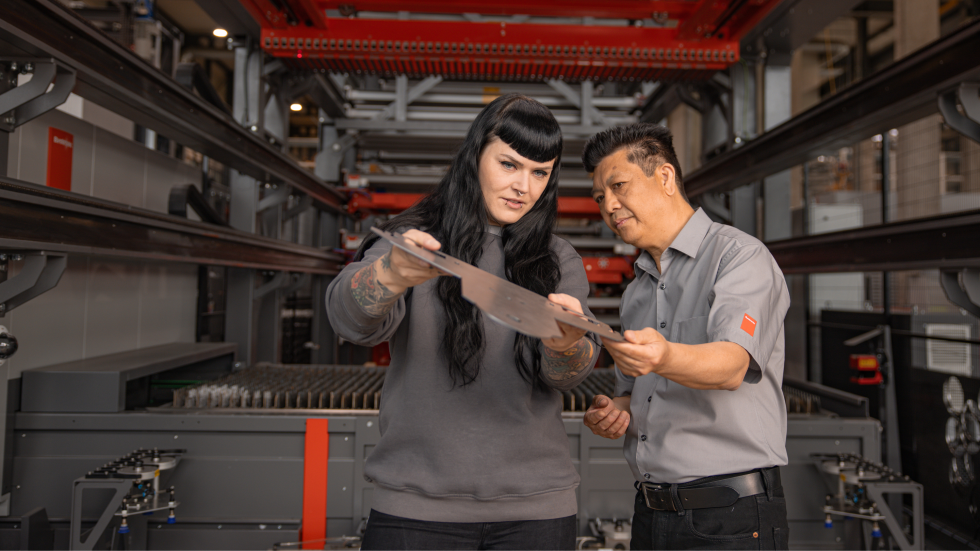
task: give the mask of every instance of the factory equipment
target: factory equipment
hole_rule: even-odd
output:
[[[136,548],[145,547],[147,516],[159,511],[168,511],[167,524],[176,523],[176,509],[179,505],[175,497],[175,487],[171,486],[161,492],[161,478],[173,474],[168,472],[177,467],[184,449],[148,450],[142,448],[108,463],[75,480],[73,485],[70,527],[70,548],[88,550],[106,546],[107,530],[112,532],[109,548],[133,549],[133,539],[142,539],[142,545],[137,544]],[[83,512],[99,500],[99,490],[112,490],[112,496],[104,506],[94,526],[83,532]],[[117,536],[130,542],[119,546],[115,545]]]
[[[99,469],[134,448],[185,449],[179,468],[166,471],[160,487],[175,486],[181,490],[180,523],[127,513],[129,548],[296,548],[298,542],[339,547],[353,545],[372,506],[373,486],[363,479],[363,462],[379,440],[378,411],[383,390],[384,368],[335,365],[236,365],[228,343],[187,343],[122,353],[26,371],[23,376],[20,410],[13,419],[11,516],[0,520],[0,541],[13,535],[28,514],[43,507],[54,531],[54,548],[69,548],[72,519],[80,518],[83,526],[95,526],[106,510],[105,506],[73,507],[72,487],[123,480],[108,478],[74,478],[80,473],[103,474]],[[825,483],[810,454],[816,453],[852,453],[880,461],[880,424],[868,416],[867,399],[802,381],[787,381],[784,387],[788,411],[788,465],[782,469],[793,547],[844,547],[845,535],[840,522],[829,530],[823,528]],[[563,392],[564,424],[573,461],[583,479],[579,488],[579,532],[583,546],[627,547],[634,498],[633,478],[623,457],[622,441],[600,438],[583,426],[581,418],[596,394],[611,395],[616,381],[612,369],[596,369],[579,387]],[[319,461],[327,474],[318,482],[305,467]],[[311,513],[303,503],[310,495],[323,500],[321,511]],[[110,516],[121,519],[118,500]]]
[[[864,545],[859,545],[860,541],[848,541],[848,548],[879,548],[882,536],[881,523],[885,525],[891,541],[901,549],[924,549],[923,489],[921,485],[904,476],[879,462],[868,460],[857,453],[817,454],[812,455],[820,469],[836,479],[836,492],[825,496],[826,502],[823,510],[826,514],[825,527],[832,528],[834,518],[849,520],[856,519],[866,525],[860,534],[864,536]],[[885,495],[906,494],[911,496],[910,520],[907,524],[903,518],[904,513],[901,507],[897,512],[886,503]],[[911,534],[906,532],[905,526],[909,526]]]

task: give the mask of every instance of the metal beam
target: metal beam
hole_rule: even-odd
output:
[[[178,83],[114,41],[56,0],[6,0],[0,3],[0,53],[8,54],[53,57],[76,71],[77,81],[74,92],[135,122],[262,181],[284,181],[311,196],[323,207],[339,211],[343,196],[305,170],[285,154],[273,147],[258,135],[238,125],[231,117],[185,89]]]
[[[837,149],[935,113],[938,108],[936,100],[938,94],[966,80],[975,80],[980,73],[980,59],[975,55],[980,49],[980,19],[962,27],[786,122],[739,148],[721,155],[687,177],[685,184],[689,197],[712,191],[728,191],[802,163],[817,155]]]
[[[258,38],[261,31],[259,23],[249,13],[239,0],[197,0],[196,4],[202,9],[217,23],[227,30],[230,36],[237,37],[247,36],[254,39]]]
[[[335,122],[336,129],[349,129],[369,131],[382,131],[391,130],[421,132],[442,132],[464,136],[471,125],[471,122],[411,121],[385,121],[366,119],[340,119]],[[597,125],[593,126],[573,125],[561,125],[562,133],[566,138],[570,136],[583,136],[588,137],[611,126]]]
[[[0,248],[8,250],[40,250],[210,265],[304,272],[332,275],[338,273],[344,261],[341,255],[214,225],[191,221],[73,193],[0,177]]]
[[[888,271],[924,269],[973,267],[980,266],[980,212],[975,211],[967,214],[950,215],[904,222],[900,222],[765,243],[785,274],[826,273],[865,271]]]
[[[441,76],[430,76],[417,83],[410,89],[407,88],[408,77],[404,75],[399,75],[396,80],[396,100],[387,106],[373,117],[373,120],[381,121],[394,117],[396,121],[404,122],[406,119],[407,106],[425,94],[437,85],[443,80]]]
[[[287,88],[286,99],[292,100],[304,95],[309,95],[317,107],[332,119],[342,118],[345,116],[344,107],[345,102],[343,95],[329,78],[322,74],[300,75],[291,79]]]

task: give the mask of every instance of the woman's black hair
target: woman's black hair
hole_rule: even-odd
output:
[[[556,290],[561,276],[558,258],[550,246],[557,213],[557,187],[563,142],[559,125],[550,111],[538,101],[519,94],[507,94],[499,97],[486,106],[475,119],[444,177],[432,193],[401,214],[379,226],[387,231],[416,227],[430,234],[442,243],[441,251],[475,266],[482,255],[488,216],[479,179],[479,162],[484,149],[493,139],[500,139],[522,156],[537,162],[555,161],[547,186],[531,210],[516,222],[502,228],[506,279],[544,296]],[[449,364],[450,375],[454,385],[465,386],[476,379],[480,371],[485,344],[483,317],[480,311],[461,296],[461,281],[454,277],[440,277],[437,281],[437,293],[442,303],[446,320],[441,349]],[[540,386],[541,356],[537,339],[518,333],[514,348],[515,359],[522,377],[533,385]],[[365,240],[356,258],[360,259],[376,239]]]

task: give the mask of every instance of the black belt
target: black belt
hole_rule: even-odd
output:
[[[731,506],[740,498],[766,493],[766,483],[761,471],[755,471],[744,474],[702,482],[695,482],[683,484],[657,484],[646,482],[641,483],[639,489],[644,496],[648,507],[655,510],[668,511],[678,511],[672,496],[672,487],[676,487],[676,494],[683,509],[699,509]],[[780,486],[779,473],[778,468],[771,468],[769,474],[770,483],[776,488]]]

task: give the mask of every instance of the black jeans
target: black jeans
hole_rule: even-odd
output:
[[[780,484],[767,484],[767,493],[739,498],[733,506],[720,508],[709,508],[680,511],[657,511],[647,507],[642,493],[638,491],[635,500],[630,549],[636,550],[693,549],[788,549],[788,528],[785,498]],[[773,469],[765,469],[767,483],[774,478],[771,473]]]
[[[471,549],[476,550],[505,549],[550,550],[574,550],[576,542],[576,519],[575,515],[556,519],[503,522],[472,523],[431,522],[398,517],[378,512],[372,509],[360,549],[367,550],[432,549],[437,550]]]

